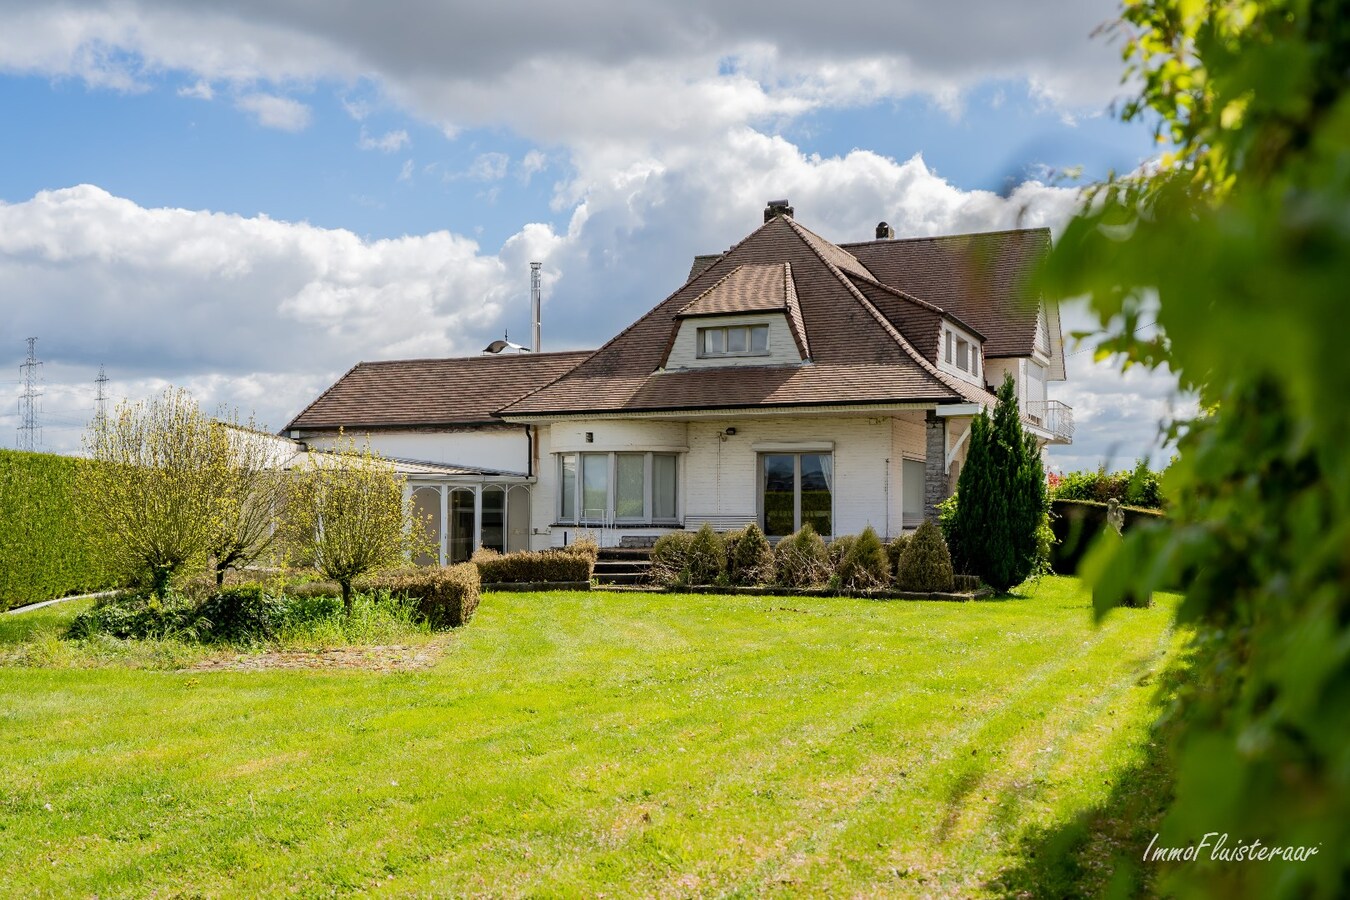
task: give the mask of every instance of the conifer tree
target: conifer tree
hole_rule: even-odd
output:
[[[1007,375],[997,394],[998,400],[991,419],[982,413],[972,421],[967,458],[958,482],[958,508],[953,532],[959,566],[980,576],[985,582],[1003,592],[1027,579],[1036,571],[1039,553],[1037,530],[1047,509],[1043,466],[1034,436],[1023,433],[1014,381]]]

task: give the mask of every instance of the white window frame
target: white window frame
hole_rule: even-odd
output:
[[[698,327],[696,331],[697,351],[697,358],[704,359],[751,357],[769,356],[772,352],[771,338],[772,330],[767,323],[747,323],[740,324]],[[732,351],[725,349],[729,343],[729,333],[733,330],[745,330],[745,351]],[[711,351],[707,349],[708,335],[715,332],[721,332],[723,351]],[[763,350],[754,350],[752,337],[755,329],[762,329],[765,337],[765,345]]]
[[[681,465],[679,453],[664,451],[582,451],[554,453],[559,488],[555,493],[555,521],[561,524],[575,525],[579,523],[584,494],[584,467],[581,456],[607,456],[607,486],[605,516],[609,521],[622,525],[644,525],[679,524],[681,508],[680,497]],[[617,517],[618,459],[619,455],[644,456],[643,507],[641,516]],[[654,518],[654,456],[669,456],[675,459],[674,516],[662,518]],[[562,474],[565,458],[574,458],[576,480],[573,497],[573,510],[563,510]]]

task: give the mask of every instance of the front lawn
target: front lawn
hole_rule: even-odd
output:
[[[1002,895],[1054,876],[1085,892],[1103,885],[1111,852],[1142,853],[1130,844],[1147,822],[1120,823],[1084,812],[1119,798],[1120,779],[1149,773],[1146,730],[1159,711],[1159,673],[1181,643],[1169,630],[1174,597],[1149,610],[1118,610],[1098,629],[1090,623],[1090,594],[1074,579],[1049,578],[1027,599],[961,604],[828,598],[639,594],[487,594],[471,625],[452,634],[435,668],[389,674],[361,671],[146,671],[123,667],[0,667],[0,896],[101,896],[380,893],[419,895]],[[0,642],[29,641],[73,613],[58,607],[0,620]],[[1030,863],[1045,836],[1057,834],[1063,861]]]

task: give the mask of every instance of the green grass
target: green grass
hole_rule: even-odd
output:
[[[126,668],[0,668],[0,896],[338,895],[342,894],[538,896],[1001,895],[1037,879],[1069,879],[1067,890],[1091,892],[1110,874],[1097,864],[1114,826],[1104,805],[1118,800],[1123,779],[1149,772],[1148,728],[1162,700],[1156,676],[1182,643],[1168,628],[1174,597],[1149,610],[1121,610],[1095,629],[1088,594],[1075,579],[1050,578],[1027,599],[967,604],[633,594],[488,594],[471,626],[453,635],[438,667],[413,673],[144,671]],[[31,639],[25,617],[0,617],[0,642]],[[1038,846],[1061,846],[1064,865],[1027,867]],[[29,613],[53,628],[69,611]]]

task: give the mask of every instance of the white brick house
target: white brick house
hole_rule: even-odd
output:
[[[508,550],[562,545],[587,530],[607,544],[710,523],[723,530],[754,521],[775,537],[809,523],[826,536],[855,533],[870,525],[885,537],[916,527],[955,486],[971,417],[994,403],[992,391],[1007,372],[1015,378],[1026,427],[1045,444],[1072,440],[1071,411],[1046,396],[1046,384],[1065,379],[1058,308],[1030,292],[1026,277],[1050,245],[1044,229],[904,240],[892,239],[883,223],[874,242],[834,245],[799,225],[785,203],[766,208],[764,225],[725,253],[697,259],[685,284],[597,351],[359,364],[286,426],[289,436],[317,447],[330,443],[339,427],[370,438],[375,449],[402,461],[419,505],[436,523],[444,561],[460,560],[482,545]]]

